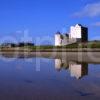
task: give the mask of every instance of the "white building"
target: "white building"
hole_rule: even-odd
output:
[[[77,24],[75,26],[71,26],[70,29],[70,33],[65,35],[63,35],[59,32],[56,33],[55,38],[55,46],[60,46],[69,44],[77,42],[87,42],[88,40],[88,28],[81,26],[83,25]]]
[[[57,32],[55,35],[55,46],[61,46],[62,44],[62,36],[60,32]]]
[[[78,24],[75,26],[71,26],[70,31],[70,38],[82,38],[82,34],[81,36],[82,33],[81,32],[82,30],[80,25]]]
[[[88,29],[87,28],[82,26],[83,25],[77,24],[75,26],[71,26],[70,31],[70,35],[69,33],[70,39],[76,39],[76,41],[80,41],[85,42],[83,41],[88,41]]]

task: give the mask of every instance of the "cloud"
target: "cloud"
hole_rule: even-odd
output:
[[[95,22],[97,23],[93,23],[92,26],[95,26],[100,27],[100,22]]]
[[[100,2],[97,3],[87,4],[81,11],[74,13],[74,16],[77,17],[93,17],[100,16]]]

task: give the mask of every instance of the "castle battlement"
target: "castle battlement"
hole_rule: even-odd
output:
[[[80,24],[76,24],[75,26],[71,26],[70,29],[70,33],[69,34],[65,34],[63,35],[62,33],[58,32],[55,34],[55,46],[61,46],[70,44],[78,42],[87,42],[88,40],[88,28],[86,27],[84,27]]]

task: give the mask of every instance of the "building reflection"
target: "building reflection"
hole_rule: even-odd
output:
[[[66,69],[70,68],[69,67],[68,63],[66,62],[64,61],[66,60],[56,59],[55,60],[55,69],[59,71],[63,68]]]
[[[59,59],[55,59],[55,68],[57,71],[61,71],[62,69],[69,70],[71,75],[71,77],[76,77],[74,78],[80,79],[86,75],[88,75],[88,64],[86,63],[80,63],[72,61],[70,61]]]

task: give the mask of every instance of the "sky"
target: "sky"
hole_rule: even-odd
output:
[[[70,26],[72,26],[78,23],[88,27],[89,29],[89,39],[91,40],[95,39],[100,39],[100,0],[0,0],[0,34],[1,40],[5,39],[4,37],[8,38],[11,36],[17,39],[16,40],[22,40],[23,36],[24,36],[24,32],[28,33],[28,34],[32,39],[33,42],[36,38],[40,37],[40,39],[47,36],[54,37],[55,33],[58,31],[63,32],[67,31],[68,33],[70,30]]]

